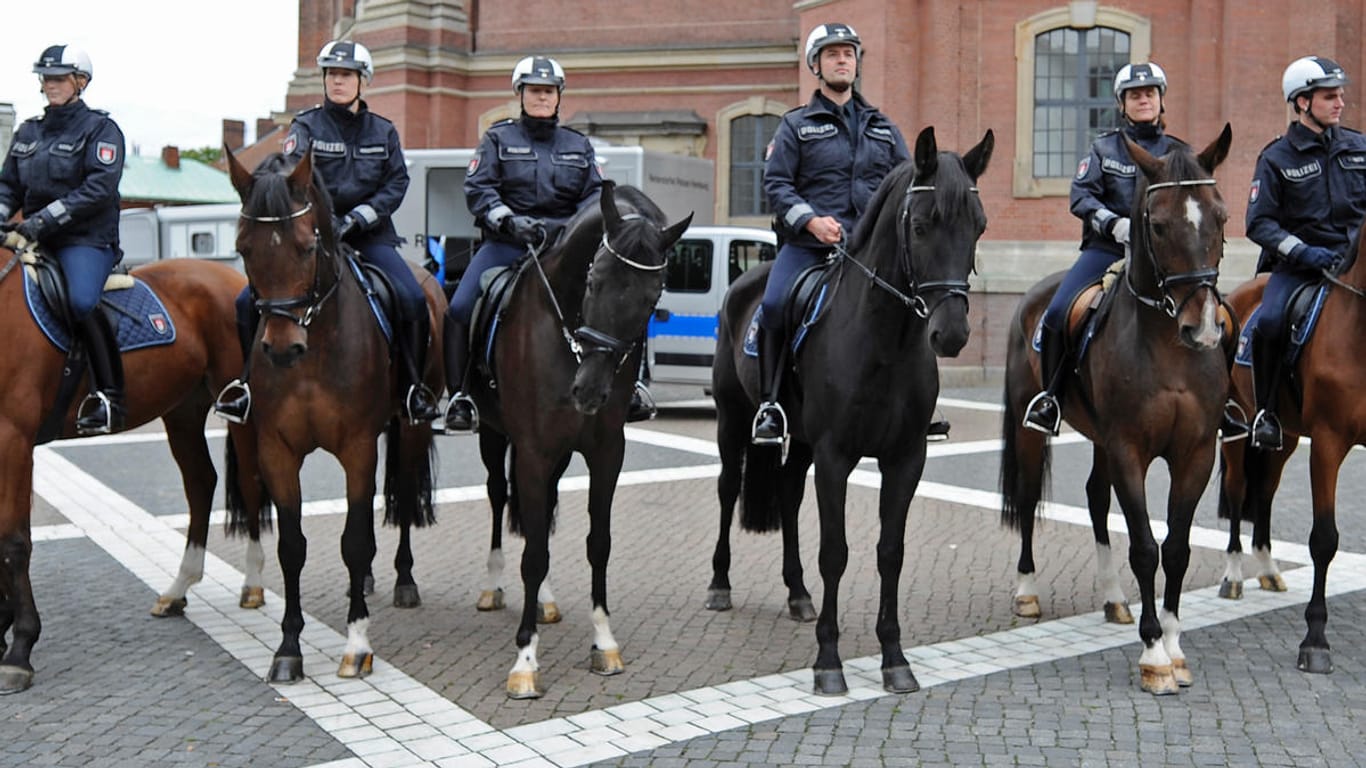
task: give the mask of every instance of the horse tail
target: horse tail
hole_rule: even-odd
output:
[[[238,457],[233,436],[229,431],[225,443],[225,505],[227,513],[226,532],[228,536],[236,536],[250,533],[250,522],[241,488],[241,474]],[[260,530],[270,531],[273,527],[272,504],[263,480],[258,479],[258,491],[261,502],[258,512],[258,524]]]
[[[782,452],[780,447],[771,445],[757,446],[751,444],[746,447],[742,471],[741,512],[740,521],[742,530],[758,533],[774,532],[781,529],[782,502],[781,487],[782,471]]]
[[[384,489],[386,525],[424,527],[436,523],[433,499],[436,454],[435,441],[431,439],[429,430],[424,430],[421,425],[405,430],[399,418],[394,416],[390,421],[385,433],[386,461]]]
[[[1033,498],[1025,498],[1032,493],[1027,486],[1022,482],[1019,437],[1023,414],[1018,411],[1008,383],[1005,389],[1002,429],[1003,442],[1000,467],[1000,485],[1002,500],[1001,524],[1015,531],[1020,531],[1022,511],[1032,515],[1037,513],[1039,490],[1032,491]],[[1042,442],[1040,458],[1040,489],[1048,486],[1051,467],[1051,452],[1047,440]]]

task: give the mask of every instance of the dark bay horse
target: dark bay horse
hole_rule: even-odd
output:
[[[418,603],[407,529],[432,522],[433,448],[430,426],[409,424],[399,416],[400,395],[387,344],[365,293],[338,250],[330,219],[331,201],[313,172],[311,154],[291,168],[281,154],[267,158],[253,174],[228,152],[231,179],[243,202],[237,244],[262,317],[252,351],[253,416],[263,481],[278,511],[279,556],[285,583],[283,637],[268,676],[272,682],[293,682],[304,677],[299,637],[303,627],[299,580],[307,552],[302,526],[299,472],[304,456],[320,448],[334,455],[345,470],[347,511],[341,551],[349,574],[348,640],[338,672],[343,677],[368,675],[372,662],[364,584],[376,549],[373,520],[379,435],[386,435],[385,519],[401,528],[395,603],[402,606]],[[431,276],[414,268],[425,291],[433,329],[445,312],[445,295]],[[437,392],[442,386],[440,353],[429,353],[425,381]],[[438,330],[428,349],[441,350]]]
[[[1286,438],[1282,452],[1252,449],[1245,440],[1223,445],[1220,514],[1231,518],[1230,558],[1236,561],[1239,519],[1254,521],[1252,544],[1259,567],[1258,578],[1262,588],[1284,591],[1285,585],[1270,556],[1270,508],[1285,465],[1303,435],[1310,438],[1310,474],[1313,516],[1308,545],[1315,572],[1311,595],[1304,614],[1308,630],[1298,649],[1297,668],[1305,672],[1326,674],[1334,670],[1326,632],[1327,619],[1326,590],[1327,570],[1337,551],[1336,496],[1341,464],[1353,446],[1366,444],[1366,402],[1359,395],[1362,380],[1366,380],[1366,356],[1361,355],[1360,333],[1366,325],[1366,262],[1360,230],[1349,251],[1352,260],[1335,276],[1328,276],[1330,286],[1314,332],[1302,350],[1293,371],[1293,386],[1280,387],[1279,412]],[[1240,286],[1230,296],[1230,302],[1243,319],[1260,303],[1267,279],[1264,275]],[[1234,365],[1232,380],[1235,399],[1251,414],[1253,388],[1249,368]],[[1225,582],[1242,579],[1240,569]]]
[[[974,184],[987,167],[995,142],[991,131],[965,156],[939,151],[931,127],[917,137],[913,161],[900,165],[883,180],[835,266],[825,317],[810,328],[794,362],[797,385],[784,388],[782,403],[791,419],[791,447],[784,463],[781,446],[753,446],[749,428],[758,403],[758,363],[744,351],[744,339],[770,273],[767,264],[746,272],[728,290],[721,313],[713,380],[722,468],[718,486],[722,517],[711,590],[728,589],[729,532],[735,501],[743,494],[742,526],[749,530],[784,530],[784,578],[789,587],[789,606],[796,614],[806,593],[796,546],[796,518],[808,468],[814,459],[820,519],[820,569],[825,589],[816,629],[815,690],[821,694],[838,694],[848,691],[837,646],[839,585],[849,556],[844,520],[848,476],[863,456],[876,457],[882,477],[877,555],[881,587],[877,635],[881,645],[884,688],[895,693],[919,689],[901,648],[898,594],[908,510],[926,462],[925,440],[939,390],[936,356],[956,356],[969,337],[967,293],[977,244],[987,221]]]
[[[574,451],[582,454],[590,472],[588,557],[592,571],[593,639],[591,671],[607,676],[625,671],[619,647],[610,630],[607,600],[607,567],[610,550],[610,511],[625,451],[624,424],[641,351],[636,345],[662,291],[667,253],[691,223],[691,216],[669,226],[662,211],[639,190],[605,182],[598,206],[588,206],[567,223],[563,236],[540,257],[523,260],[493,343],[494,391],[485,377],[475,375],[470,392],[481,414],[481,431],[492,428],[512,444],[512,527],[526,538],[520,567],[526,596],[516,638],[517,656],[507,680],[507,694],[514,699],[543,696],[538,674],[537,597],[549,566],[549,534],[555,509],[556,485]],[[502,463],[502,450],[490,450],[485,455]]]
[[[1212,172],[1227,156],[1232,131],[1227,127],[1199,156],[1184,144],[1158,159],[1129,141],[1128,149],[1138,168],[1132,248],[1124,270],[1107,296],[1101,323],[1081,360],[1064,407],[1064,419],[1093,443],[1093,464],[1086,491],[1103,574],[1109,569],[1108,513],[1112,486],[1119,500],[1131,539],[1129,559],[1143,598],[1139,632],[1144,648],[1139,661],[1142,689],[1160,695],[1192,683],[1192,674],[1179,644],[1179,600],[1190,553],[1189,534],[1195,509],[1211,473],[1228,377],[1217,282],[1227,211],[1215,185]],[[1016,609],[1037,611],[1032,544],[1034,520],[1048,472],[1049,446],[1045,435],[1024,427],[1022,420],[1028,402],[1041,388],[1037,356],[1030,344],[1040,316],[1063,276],[1055,273],[1026,292],[1009,327],[1001,474],[1004,523],[1022,534]],[[1167,519],[1169,532],[1160,551],[1165,580],[1163,612],[1156,612],[1155,577],[1160,555],[1150,527],[1145,490],[1147,469],[1157,457],[1166,460],[1171,477]]]
[[[234,344],[233,301],[246,279],[228,266],[205,261],[176,259],[142,266],[131,273],[149,285],[163,302],[177,335],[170,345],[146,347],[122,354],[127,400],[127,430],[161,418],[173,457],[180,469],[190,517],[185,554],[175,582],[158,600],[153,615],[173,615],[184,609],[186,589],[201,579],[216,477],[205,434],[205,419],[215,392],[242,369],[240,346]],[[55,406],[65,356],[38,328],[25,306],[23,281],[15,252],[0,247],[0,329],[8,348],[0,360],[0,462],[0,625],[0,693],[14,693],[30,687],[34,675],[29,656],[42,628],[29,579],[32,544],[30,535],[33,453],[44,419]],[[251,536],[242,606],[258,607],[263,593],[259,536],[263,501],[256,472],[255,441],[249,426],[230,425],[227,463],[229,468],[230,530],[246,530]],[[59,437],[75,437],[75,412],[84,384],[66,411]],[[5,634],[12,629],[12,639],[6,648]]]

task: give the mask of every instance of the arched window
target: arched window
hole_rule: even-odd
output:
[[[1084,156],[1095,136],[1118,125],[1119,118],[1112,92],[1113,76],[1124,64],[1148,60],[1150,49],[1150,28],[1147,19],[1104,7],[1096,9],[1094,18],[1079,19],[1073,15],[1073,5],[1046,11],[1016,25],[1017,77],[1017,122],[1013,192],[1020,197],[1065,196],[1069,191],[1071,178],[1080,158]]]
[[[717,203],[714,220],[721,223],[766,227],[770,224],[768,205],[763,190],[763,172],[767,146],[772,139],[782,116],[787,110],[787,106],[761,96],[756,96],[720,109],[716,115],[717,161]]]

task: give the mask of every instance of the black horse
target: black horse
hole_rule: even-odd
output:
[[[991,131],[965,156],[938,150],[932,127],[918,136],[913,162],[901,164],[885,178],[832,269],[828,302],[821,321],[810,327],[794,361],[795,386],[784,388],[782,403],[790,418],[791,446],[784,462],[781,446],[753,446],[749,428],[758,403],[758,363],[744,351],[744,340],[770,274],[767,265],[749,271],[733,284],[723,303],[713,377],[722,468],[718,486],[722,526],[713,565],[712,599],[729,590],[729,533],[735,502],[743,490],[743,529],[784,532],[784,575],[794,616],[811,600],[802,582],[795,523],[808,468],[814,459],[821,534],[819,561],[825,590],[816,629],[819,651],[813,668],[817,693],[838,694],[847,691],[837,646],[839,584],[848,560],[844,515],[848,476],[863,456],[876,457],[882,474],[880,501],[881,535],[876,548],[881,588],[877,634],[882,647],[883,686],[894,693],[919,689],[901,648],[897,584],[903,563],[906,518],[926,460],[925,439],[939,390],[936,356],[955,356],[967,341],[968,278],[986,219],[974,183],[987,166],[995,141]]]
[[[567,223],[564,233],[544,254],[523,261],[497,325],[491,356],[494,388],[486,376],[474,376],[470,390],[481,415],[481,432],[492,428],[513,445],[511,527],[526,537],[521,566],[525,600],[516,639],[517,659],[508,676],[507,693],[512,698],[539,698],[537,647],[538,592],[549,567],[549,535],[555,508],[555,488],[574,450],[582,454],[590,472],[588,555],[592,570],[593,639],[591,670],[607,676],[625,671],[620,651],[609,627],[606,593],[606,568],[610,551],[610,510],[625,452],[624,424],[641,351],[636,344],[662,292],[667,254],[689,225],[692,216],[667,227],[663,212],[638,189],[604,183],[598,207],[588,206]],[[502,452],[494,439],[484,453],[501,464]]]

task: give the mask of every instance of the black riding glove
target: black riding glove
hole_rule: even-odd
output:
[[[518,215],[510,215],[503,219],[501,226],[504,232],[512,237],[517,241],[525,245],[532,246],[540,244],[545,236],[545,227],[543,221],[535,217]]]
[[[1331,270],[1335,267],[1338,257],[1336,253],[1330,249],[1312,245],[1305,244],[1292,251],[1292,255],[1299,263],[1308,268],[1318,270]]]
[[[21,222],[15,229],[18,234],[30,242],[37,242],[43,231],[46,230],[46,219],[40,214],[36,214]]]
[[[334,220],[334,230],[335,236],[338,241],[342,240],[352,232],[360,228],[361,222],[359,217],[353,213],[349,213],[346,215]]]

